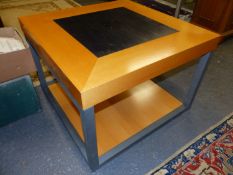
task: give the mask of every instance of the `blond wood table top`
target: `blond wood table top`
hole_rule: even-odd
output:
[[[20,17],[20,22],[24,32],[28,39],[51,68],[67,86],[79,102],[84,110],[124,91],[136,85],[195,59],[206,53],[215,49],[220,39],[220,35],[207,30],[167,15],[133,2],[125,0],[116,1],[68,9],[47,13],[37,15]],[[151,40],[110,54],[105,55],[99,58],[78,41],[66,32],[57,24],[53,21],[57,19],[111,9],[118,8],[123,7],[170,27],[178,31],[169,35]]]

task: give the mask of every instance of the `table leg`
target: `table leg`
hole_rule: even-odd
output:
[[[79,111],[80,113],[82,124],[82,128],[84,136],[85,158],[86,158],[91,169],[94,170],[98,169],[100,164],[102,164],[121,151],[145,136],[159,126],[170,120],[179,114],[180,114],[186,110],[190,107],[195,96],[197,91],[206,69],[208,61],[210,57],[211,53],[209,53],[201,57],[193,76],[192,82],[189,90],[183,102],[184,106],[176,111],[172,112],[172,114],[168,114],[163,120],[156,122],[149,127],[144,129],[144,130],[134,136],[123,143],[122,143],[116,148],[106,154],[106,156],[98,157],[97,140],[96,135],[96,131],[94,111],[94,107],[84,110],[81,107],[72,95],[68,91],[65,86],[63,88],[67,93],[69,97]],[[45,78],[40,61],[39,57],[36,51],[30,46],[37,69],[40,82],[43,90],[46,94],[50,94],[50,91],[46,82]],[[102,158],[102,162],[101,159]]]
[[[34,63],[35,63],[38,75],[39,80],[40,82],[40,84],[43,90],[48,91],[48,88],[44,74],[40,61],[40,59],[35,49],[29,44],[30,50],[32,54],[33,60],[34,58]]]
[[[97,146],[96,131],[95,120],[94,111],[94,107],[92,107],[86,110],[81,110],[80,113],[81,113],[82,127],[84,135],[85,143],[86,154],[88,163],[92,170],[96,170],[99,166],[99,162],[98,155]]]
[[[182,2],[182,0],[178,0],[176,5],[175,16],[177,19],[179,16]]]
[[[193,76],[192,81],[192,82],[189,89],[187,94],[184,100],[184,106],[187,108],[189,108],[191,105],[195,96],[200,85],[201,81],[203,77],[208,64],[208,61],[211,55],[211,53],[208,53],[206,54],[200,58],[199,62]]]
[[[92,107],[86,110],[84,110],[77,104],[77,100],[75,102],[73,97],[71,97],[71,100],[75,105],[77,109],[80,113],[82,124],[82,128],[84,136],[84,140],[85,150],[87,160],[90,167],[93,171],[99,168],[99,161],[97,145],[96,133],[95,120],[94,111],[94,107]],[[38,54],[34,48],[30,45],[29,44],[31,52],[36,66],[41,87],[44,92],[48,97],[49,99],[51,96],[50,91],[48,87],[40,61]],[[67,90],[66,88],[65,91]]]

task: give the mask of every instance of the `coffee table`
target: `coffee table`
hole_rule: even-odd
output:
[[[31,16],[20,17],[20,23],[32,50],[42,88],[59,115],[93,171],[117,154],[145,136],[156,128],[190,107],[203,75],[211,52],[216,48],[220,38],[218,34],[209,31],[127,0],[120,0],[111,2],[68,9]],[[149,79],[155,77],[194,60],[199,60],[190,88],[182,102]],[[47,83],[43,74],[39,56],[42,58],[57,81]]]

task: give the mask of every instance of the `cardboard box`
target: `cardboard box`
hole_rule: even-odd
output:
[[[19,34],[14,28],[10,27],[2,27],[4,28],[0,28],[0,37],[12,37],[14,38],[22,41],[25,47],[25,49],[20,50],[7,53],[1,53],[0,56],[0,83],[9,80],[16,78],[20,76],[28,74],[36,71],[36,68],[30,51],[29,46],[22,38]]]

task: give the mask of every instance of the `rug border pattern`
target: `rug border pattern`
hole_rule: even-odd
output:
[[[162,163],[155,168],[145,174],[148,175],[154,175],[160,171],[161,170],[168,170],[169,168],[169,174],[173,174],[175,170],[173,172],[171,166],[175,163],[182,159],[185,163],[185,164],[190,161],[185,157],[184,152],[185,152],[191,149],[195,149],[195,156],[197,155],[211,144],[217,140],[222,136],[228,132],[229,130],[233,129],[233,112],[232,112],[216,124],[211,127],[206,131],[188,143],[177,151],[171,156]],[[217,136],[215,137],[210,140],[206,137],[209,136],[213,134]],[[204,147],[199,149],[196,148],[199,146],[204,143],[208,144]]]

